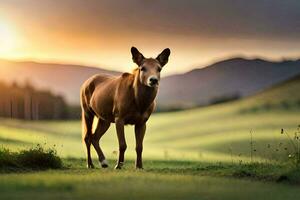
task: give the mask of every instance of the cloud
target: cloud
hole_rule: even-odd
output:
[[[300,31],[300,1],[296,0],[204,0],[162,0],[158,1],[140,0],[113,1],[109,0],[90,0],[86,1],[78,0],[45,0],[41,1],[29,0],[25,1],[5,0],[2,4],[7,6],[12,10],[16,10],[28,20],[33,21],[42,26],[44,25],[55,30],[88,34],[93,34],[117,32],[126,34],[141,33],[169,34],[190,35],[196,35],[208,37],[233,38],[253,38],[268,39],[272,38],[281,39],[293,39],[298,38]]]
[[[34,0],[0,0],[0,18],[5,18],[15,27],[21,41],[19,46],[14,53],[16,58],[66,61],[80,63],[104,65],[108,66],[112,69],[120,70],[120,65],[125,67],[132,63],[129,49],[133,45],[139,47],[147,57],[155,55],[164,48],[168,47],[172,49],[171,59],[166,70],[175,71],[183,71],[193,66],[197,66],[235,55],[243,55],[252,57],[259,56],[278,60],[282,57],[298,57],[300,45],[300,0],[294,0],[122,0],[44,0],[40,1]]]

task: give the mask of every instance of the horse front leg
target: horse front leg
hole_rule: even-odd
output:
[[[143,124],[139,124],[135,125],[135,131],[136,147],[136,154],[137,156],[135,165],[137,169],[143,169],[142,158],[143,145],[143,141],[146,129],[146,125],[144,122]]]
[[[124,156],[127,146],[124,133],[124,121],[121,119],[116,119],[115,121],[116,125],[116,129],[119,145],[119,157],[117,162],[117,166],[116,164],[115,169],[121,169],[124,163]]]

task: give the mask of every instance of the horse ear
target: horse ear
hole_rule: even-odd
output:
[[[169,48],[167,48],[163,50],[162,53],[159,54],[156,59],[157,59],[162,67],[166,64],[167,64],[169,57],[171,52]]]
[[[131,51],[132,57],[133,62],[137,64],[139,66],[141,65],[144,58],[144,56],[140,53],[136,47],[131,47]]]

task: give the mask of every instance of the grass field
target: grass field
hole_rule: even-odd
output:
[[[237,105],[228,104],[194,110],[172,113],[165,113],[153,115],[149,122],[144,151],[145,171],[137,171],[133,169],[133,160],[135,156],[132,127],[126,127],[127,142],[129,147],[126,154],[127,162],[124,169],[120,171],[113,170],[118,148],[116,134],[113,125],[100,142],[109,160],[110,169],[85,170],[84,151],[81,141],[80,126],[80,121],[58,122],[28,122],[13,120],[1,120],[0,131],[0,137],[1,145],[16,151],[33,146],[37,143],[47,147],[55,147],[59,155],[66,159],[73,158],[66,169],[58,170],[19,172],[0,175],[0,199],[30,199],[38,197],[40,199],[51,199],[55,198],[74,199],[98,198],[107,199],[259,199],[300,199],[300,186],[274,182],[278,179],[268,167],[261,172],[269,173],[272,180],[266,179],[263,174],[257,179],[243,170],[238,170],[238,176],[234,173],[236,168],[241,162],[246,163],[250,162],[251,136],[250,132],[252,129],[253,145],[257,151],[253,153],[253,161],[267,162],[282,161],[288,156],[288,152],[276,150],[281,142],[290,149],[285,135],[281,134],[281,128],[293,135],[299,123],[299,113],[279,111],[250,114],[241,114]],[[215,167],[220,161],[222,166],[233,162],[227,169]],[[161,163],[153,160],[166,160]],[[261,170],[255,169],[254,175]],[[191,160],[185,163],[184,160]],[[95,151],[93,157],[96,158]]]
[[[51,199],[55,198],[74,199],[98,198],[107,199],[300,199],[300,186],[274,182],[280,178],[280,174],[290,173],[297,180],[293,183],[299,183],[299,172],[291,172],[282,166],[288,162],[289,156],[295,152],[294,146],[290,143],[297,131],[299,135],[300,113],[295,100],[289,105],[287,96],[292,94],[291,87],[283,85],[256,96],[251,97],[246,100],[179,112],[154,114],[149,121],[144,144],[144,171],[133,170],[135,154],[133,127],[126,127],[126,133],[128,148],[126,154],[127,162],[124,169],[118,172],[112,169],[117,156],[118,144],[114,124],[100,141],[106,155],[109,159],[110,169],[85,170],[85,155],[81,140],[80,121],[25,121],[0,119],[0,146],[16,151],[34,146],[38,143],[45,147],[54,147],[59,155],[63,158],[66,168],[61,170],[56,170],[1,173],[0,178],[0,199],[15,199],[19,198],[30,199],[37,197],[41,199]],[[253,167],[239,168],[256,161],[268,166],[261,168]],[[268,164],[275,165],[275,169],[270,168]],[[96,154],[93,150],[93,156],[96,163]],[[290,141],[287,135],[292,138]]]
[[[172,159],[208,161],[222,161],[235,162],[241,160],[247,161],[250,157],[251,147],[250,143],[252,134],[253,146],[257,151],[252,153],[253,159],[257,161],[264,159],[276,159],[276,155],[288,155],[291,146],[286,143],[287,136],[280,134],[282,128],[292,136],[297,129],[299,123],[299,112],[289,112],[279,111],[248,114],[240,114],[238,106],[228,104],[204,108],[172,113],[154,114],[149,121],[145,141],[145,148],[144,155],[145,159]],[[81,158],[85,156],[83,147],[81,142],[80,121],[59,121],[53,122],[47,121],[29,122],[13,120],[0,120],[0,141],[3,146],[15,150],[26,148],[38,143],[44,146],[55,147],[61,157],[72,157]],[[113,159],[117,157],[118,144],[114,125],[113,123],[109,130],[103,137],[101,141],[102,147],[108,158]],[[128,148],[126,154],[127,158],[135,158],[133,126],[127,126],[126,133]],[[279,143],[283,143],[289,150],[277,152]],[[93,154],[95,158],[95,152]]]
[[[64,162],[71,168],[60,170],[51,170],[36,172],[16,173],[2,174],[0,177],[0,199],[31,199],[35,198],[42,199],[51,199],[55,198],[64,199],[126,199],[130,200],[139,199],[285,199],[289,200],[300,198],[300,189],[298,185],[292,185],[252,179],[242,179],[235,174],[233,179],[231,174],[234,170],[235,166],[214,165],[196,162],[160,161],[149,161],[145,163],[145,170],[142,171],[133,169],[133,161],[129,162],[125,169],[118,171],[111,169],[100,169],[86,170],[83,160],[65,160]],[[269,172],[273,173],[272,168],[266,167],[264,171]]]

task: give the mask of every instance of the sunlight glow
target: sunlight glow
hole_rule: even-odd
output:
[[[0,21],[0,55],[8,55],[12,54],[12,52],[16,47],[17,43],[16,41],[16,37],[15,33],[11,27],[7,23]]]

